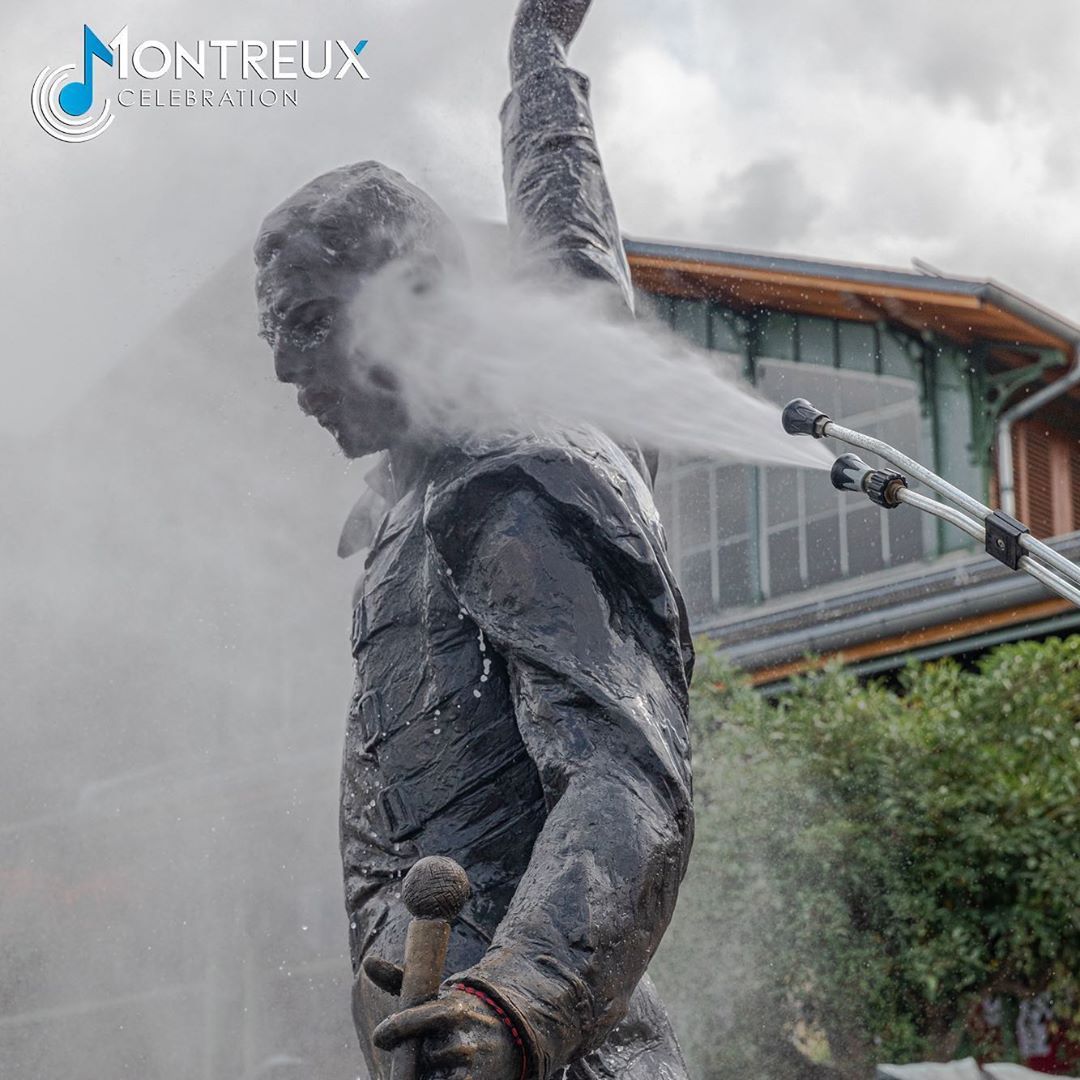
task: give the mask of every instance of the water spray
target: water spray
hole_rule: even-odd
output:
[[[837,458],[831,470],[832,483],[838,490],[862,492],[874,503],[888,510],[905,503],[951,524],[983,544],[987,553],[1014,571],[1025,572],[1062,597],[1080,608],[1080,567],[1034,537],[1026,525],[1000,510],[993,510],[885,442],[839,425],[806,399],[794,399],[783,409],[782,420],[785,431],[792,435],[809,435],[816,439],[828,437],[877,455],[900,471],[874,469],[852,452]],[[909,476],[940,496],[945,502],[911,490],[908,480]]]

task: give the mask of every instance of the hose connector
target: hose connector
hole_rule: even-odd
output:
[[[784,430],[791,435],[809,435],[819,439],[824,437],[824,426],[832,419],[806,399],[798,398],[788,403],[783,410],[782,419]]]
[[[833,486],[839,490],[865,493],[873,503],[888,509],[894,508],[900,504],[899,491],[908,486],[906,478],[902,474],[883,470],[873,469],[855,454],[849,453],[836,458],[831,471],[831,479]]]

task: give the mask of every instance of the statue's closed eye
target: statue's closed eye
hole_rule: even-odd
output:
[[[316,347],[326,339],[334,322],[334,309],[323,300],[312,300],[297,306],[290,311],[279,327],[279,333],[284,337],[296,348],[305,349]]]

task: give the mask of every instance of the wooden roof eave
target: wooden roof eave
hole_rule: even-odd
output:
[[[973,284],[965,291],[934,289],[931,277],[926,287],[874,282],[767,268],[736,267],[672,257],[630,253],[629,258],[636,284],[664,295],[715,299],[740,311],[764,307],[787,311],[868,322],[881,321],[896,322],[912,332],[938,332],[964,346],[983,339],[1036,348],[1072,351],[1073,343],[992,301],[997,288]]]

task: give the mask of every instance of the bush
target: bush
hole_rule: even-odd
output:
[[[707,1078],[778,1080],[815,1076],[866,1080],[876,1061],[940,1060],[980,1048],[974,1016],[986,994],[1012,1000],[1049,990],[1059,1011],[1076,1007],[1080,962],[1080,637],[1000,647],[971,672],[950,661],[906,668],[897,691],[835,669],[806,678],[778,703],[766,701],[701,645],[693,698],[698,839],[676,919],[653,970],[672,1006],[697,1075]]]

